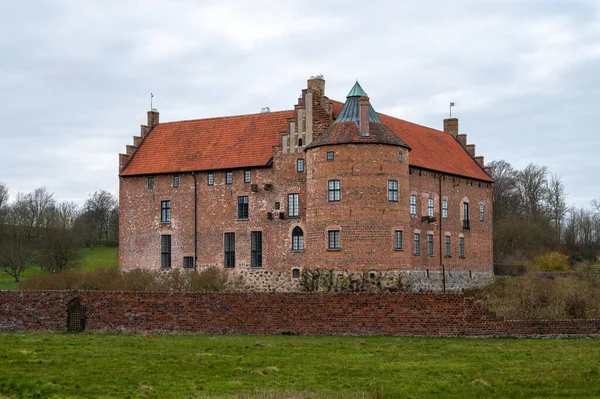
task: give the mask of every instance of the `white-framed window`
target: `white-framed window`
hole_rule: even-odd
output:
[[[251,171],[249,170],[245,170],[244,173],[244,183],[251,183]]]
[[[434,201],[432,198],[428,198],[428,216],[430,217],[434,217]]]
[[[179,177],[180,176],[177,175],[173,176],[173,186],[174,188],[178,188],[179,186]]]
[[[207,176],[207,185],[211,186],[214,185],[214,173],[210,172],[209,172]]]
[[[328,182],[328,200],[329,202],[336,201],[340,201],[341,197],[340,182],[339,180],[331,180],[329,181]]]
[[[482,223],[484,220],[484,204],[482,203],[480,204],[479,205],[479,219]]]
[[[304,160],[303,158],[299,158],[298,160],[297,158],[297,171],[300,172],[304,172]]]
[[[448,200],[444,199],[443,201],[442,199],[442,218],[448,218]]]
[[[299,194],[293,193],[295,194],[288,194],[288,216],[291,217],[298,217],[299,215]]]
[[[420,243],[421,236],[420,233],[414,233],[414,255],[418,255],[417,256],[421,254]]]
[[[328,231],[328,249],[333,250],[341,249],[340,248],[340,231],[338,230],[332,230]]]
[[[410,215],[416,215],[417,213],[417,204],[416,195],[410,195],[410,208],[409,206],[410,211]]]
[[[333,161],[334,159],[334,151],[327,151],[326,155],[326,159],[329,161]]]
[[[395,250],[403,250],[403,234],[402,230],[395,230],[394,238],[395,238],[394,242],[394,246]]]
[[[226,172],[226,184],[232,184],[233,178],[233,172],[229,171],[230,172]]]

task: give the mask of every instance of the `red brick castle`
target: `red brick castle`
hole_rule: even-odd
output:
[[[483,285],[492,279],[492,173],[464,134],[458,134],[458,119],[444,119],[444,131],[435,130],[376,112],[357,81],[343,104],[325,97],[325,80],[319,76],[310,79],[293,110],[246,115],[162,123],[156,110],[148,111],[148,123],[120,157],[120,268],[127,270],[137,268],[167,269],[176,268],[202,269],[214,265],[242,276],[249,286],[262,290],[295,290],[303,269],[330,269],[339,271],[395,274],[404,278],[413,290],[454,290]]]

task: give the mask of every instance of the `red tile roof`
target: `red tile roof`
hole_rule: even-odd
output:
[[[287,119],[294,117],[294,110],[276,112],[163,123],[156,125],[147,135],[121,175],[125,176],[179,172],[265,166],[273,156],[272,147],[280,143],[280,132],[287,132]]]
[[[164,123],[157,124],[148,134],[121,174],[127,176],[265,166],[272,157],[272,147],[280,144],[280,133],[287,132],[288,119],[294,117],[294,110]],[[379,113],[382,122],[412,148],[409,157],[409,165],[491,182],[492,180],[457,141],[450,134]],[[340,111],[344,103],[332,101],[334,119]]]

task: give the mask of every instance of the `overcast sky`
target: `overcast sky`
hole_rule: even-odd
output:
[[[292,109],[309,75],[324,74],[327,96],[342,101],[358,78],[377,111],[440,129],[450,101],[457,103],[452,113],[460,119],[460,129],[487,161],[503,159],[520,169],[531,162],[546,166],[564,179],[569,203],[585,207],[593,198],[600,198],[600,134],[600,2],[571,0],[337,1],[169,1],[165,0],[39,1],[0,0],[0,180],[9,186],[11,196],[43,185],[60,199],[82,203],[91,192],[102,189],[118,193],[118,157],[146,119],[152,93],[162,121],[168,121],[259,112],[266,105],[273,110]]]

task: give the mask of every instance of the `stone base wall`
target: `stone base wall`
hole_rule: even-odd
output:
[[[589,336],[600,336],[600,320],[546,321],[506,321],[489,313],[483,304],[459,293],[441,294],[417,294],[277,293],[250,293],[222,294],[138,292],[59,291],[0,291],[0,331],[66,332],[69,305],[76,298],[85,305],[85,331],[100,333],[206,333],[231,334],[376,335],[441,336],[554,336],[558,335]]]

